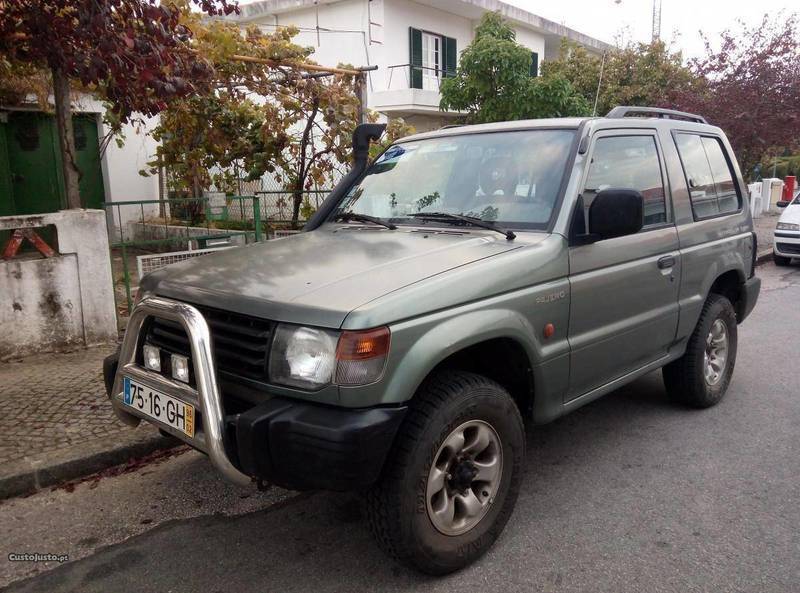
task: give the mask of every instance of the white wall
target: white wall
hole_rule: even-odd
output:
[[[368,3],[364,0],[348,0],[340,2],[320,5],[260,19],[256,24],[260,25],[265,32],[273,32],[277,25],[283,26],[294,25],[302,29],[294,39],[294,43],[314,48],[312,59],[321,65],[332,66],[343,63],[358,67],[374,64],[381,45],[370,46],[367,32],[369,27]],[[318,26],[322,29],[330,29],[330,31],[310,31],[306,29],[314,29]]]
[[[409,63],[409,26],[457,39],[459,55],[474,38],[474,29],[479,21],[409,0],[346,0],[274,15],[264,15],[254,22],[268,32],[274,31],[277,26],[295,25],[302,29],[295,39],[298,44],[314,47],[313,59],[320,64],[334,66],[340,63],[348,63],[354,66],[378,65],[379,69],[369,74],[369,93],[409,88],[409,69],[389,67]],[[515,27],[518,41],[539,54],[541,61],[545,53],[545,38],[540,34],[517,23]],[[331,31],[315,31],[317,26]]]
[[[385,6],[385,62],[381,65],[387,68],[392,65],[410,63],[409,27],[412,27],[457,39],[457,48],[459,55],[473,39],[474,23],[471,19],[407,0],[388,0]],[[409,68],[395,69],[391,89],[397,89],[397,78],[402,79],[402,88],[409,88],[408,80]],[[385,85],[379,90],[390,90]]]
[[[0,230],[41,227],[51,225],[56,226],[59,254],[45,259],[20,258],[0,261],[0,343],[0,359],[38,352],[47,352],[75,346],[91,346],[115,341],[117,336],[116,318],[105,215],[101,210],[64,210],[56,213],[36,215],[0,217]]]
[[[537,52],[539,61],[539,66],[541,69],[541,64],[545,57],[545,38],[540,34],[530,29],[518,25],[514,27],[516,34],[516,41],[527,47],[532,51]]]
[[[158,200],[158,175],[145,177],[140,175],[138,171],[147,169],[147,162],[154,158],[157,142],[148,134],[157,124],[158,118],[146,118],[143,124],[130,123],[123,126],[124,144],[120,148],[114,138],[109,142],[101,160],[101,164],[106,202],[121,202],[137,200]],[[80,95],[73,100],[73,110],[96,114],[98,118],[98,135],[102,141],[109,128],[101,121],[105,110],[103,103],[88,95]],[[141,219],[142,209],[138,206],[123,207],[119,211],[124,226],[128,221]],[[144,212],[147,218],[158,214],[158,205],[145,205]],[[118,226],[117,209],[113,208],[112,213],[114,226]],[[112,236],[112,240],[119,238]],[[110,226],[113,220],[109,219]]]

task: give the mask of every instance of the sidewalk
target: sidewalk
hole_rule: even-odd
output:
[[[0,500],[34,491],[61,482],[81,477],[146,454],[156,449],[172,446],[177,442],[161,436],[153,427],[141,425],[135,430],[121,423],[114,414],[105,394],[101,370],[103,359],[111,349],[106,347],[61,354],[47,354],[28,357],[23,360],[0,363],[0,479]]]

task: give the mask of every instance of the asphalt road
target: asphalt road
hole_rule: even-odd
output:
[[[186,453],[120,476],[3,503],[0,508],[3,555],[0,574],[2,584],[38,572],[9,586],[11,591],[69,592],[178,591],[211,593],[219,591],[471,591],[714,592],[800,592],[800,381],[795,360],[800,334],[800,267],[777,269],[768,263],[759,270],[764,283],[758,308],[739,330],[739,354],[730,392],[719,406],[703,412],[679,408],[667,401],[658,371],[552,424],[530,431],[526,476],[514,516],[496,546],[478,563],[448,578],[432,579],[398,566],[378,552],[371,540],[355,496],[320,493],[299,495],[279,490],[263,493],[228,486],[211,473],[207,461],[195,452]],[[4,560],[9,552],[69,554],[69,561],[37,564]]]

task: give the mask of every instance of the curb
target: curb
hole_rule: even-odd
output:
[[[159,450],[173,448],[181,444],[180,440],[162,435],[148,426],[146,430],[136,430],[134,434],[122,433],[108,436],[62,450],[47,452],[13,461],[0,465],[0,501],[10,498],[34,493],[47,487],[90,475],[113,466],[118,465]]]
[[[757,254],[756,261],[756,265],[759,265],[771,260],[773,252],[771,248],[767,250],[763,250]]]

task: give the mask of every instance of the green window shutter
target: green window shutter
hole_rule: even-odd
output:
[[[445,56],[444,65],[444,76],[449,77],[455,75],[457,67],[457,42],[455,38],[443,37],[444,58]]]
[[[530,68],[530,76],[537,77],[539,72],[539,57],[537,52],[531,52],[532,56],[532,60]]]
[[[420,30],[409,27],[410,71],[410,88],[422,89],[422,34]]]

